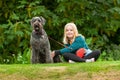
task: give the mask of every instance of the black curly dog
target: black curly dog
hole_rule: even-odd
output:
[[[51,57],[50,53],[51,53],[50,49],[50,45],[47,34],[46,33],[44,29],[43,28],[43,27],[45,23],[45,19],[41,16],[42,17],[33,17],[31,21],[31,25],[33,28],[33,30],[31,36],[30,42],[32,49],[31,63],[35,64],[36,63],[52,63],[53,61],[53,59]]]

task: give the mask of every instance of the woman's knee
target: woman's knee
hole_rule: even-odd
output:
[[[94,50],[93,53],[96,53],[94,54],[100,55],[101,51],[99,50]]]

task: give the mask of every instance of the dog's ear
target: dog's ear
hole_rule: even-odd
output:
[[[34,18],[36,17],[33,17],[30,21],[31,26],[33,26]]]
[[[42,25],[45,25],[46,21],[45,18],[42,17],[42,16],[38,17],[42,20]]]

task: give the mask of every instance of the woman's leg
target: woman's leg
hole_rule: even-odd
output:
[[[79,57],[74,54],[70,53],[64,53],[63,55],[64,59],[68,62],[70,60],[72,60],[76,62],[85,62],[87,60]]]
[[[86,59],[95,58],[95,62],[99,57],[101,52],[98,50],[94,50],[96,51],[92,51],[91,53],[84,57],[84,59]]]

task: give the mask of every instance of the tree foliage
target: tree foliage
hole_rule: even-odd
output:
[[[107,60],[111,59],[115,60],[119,60],[119,58],[116,59],[116,56],[119,57],[120,45],[120,35],[119,37],[120,29],[120,1],[118,0],[51,0],[1,0],[0,3],[0,33],[1,31],[0,38],[0,63],[14,63],[15,61],[14,57],[17,58],[19,52],[23,54],[26,53],[27,49],[29,53],[30,49],[30,43],[29,45],[30,36],[32,29],[30,22],[31,18],[35,16],[43,16],[46,20],[47,21],[45,26],[44,27],[49,37],[50,37],[60,42],[62,42],[63,32],[64,25],[69,22],[73,22],[77,25],[79,32],[80,33],[84,35],[86,37],[87,41],[90,41],[89,46],[92,49],[100,49],[102,53],[106,53],[101,56],[102,59]],[[63,48],[60,45],[51,40],[50,39],[51,49],[53,49],[51,50]]]

